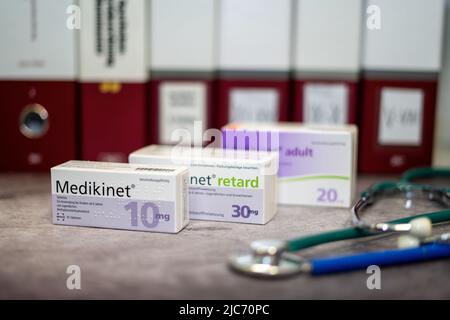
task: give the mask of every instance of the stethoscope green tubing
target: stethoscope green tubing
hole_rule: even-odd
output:
[[[417,168],[409,170],[403,173],[400,179],[401,182],[410,183],[412,183],[412,180],[423,178],[444,177],[450,177],[450,172],[449,168],[429,167],[423,167],[421,168]]]
[[[361,193],[361,197],[367,197],[372,193],[392,189],[392,190],[397,189],[402,186],[407,186],[414,189],[414,188],[419,189],[423,188],[423,185],[419,184],[413,182],[413,180],[424,178],[443,177],[450,177],[450,169],[446,168],[435,168],[423,167],[409,170],[403,173],[399,181],[386,181],[377,183],[367,190],[366,190]],[[443,188],[443,190],[449,191],[449,188]]]
[[[301,237],[287,241],[288,251],[293,252],[297,251],[318,245],[332,242],[359,238],[376,235],[379,233],[369,231],[356,227],[350,227],[342,229],[325,232],[318,234]],[[441,223],[450,221],[450,210],[443,210],[430,213],[425,213],[393,220],[386,222],[392,224],[407,223],[414,219],[424,217],[429,218],[433,224]]]

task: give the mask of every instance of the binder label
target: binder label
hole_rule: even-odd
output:
[[[232,122],[244,121],[251,122],[276,122],[279,118],[279,93],[274,89],[239,89],[231,90],[230,95],[229,120]]]
[[[417,89],[384,88],[381,92],[381,101],[379,122],[378,139],[379,144],[384,145],[397,145],[420,146],[422,141],[422,129],[423,107],[424,95],[422,90]]]
[[[168,144],[176,142],[171,140],[171,136],[174,131],[178,129],[187,129],[193,137],[194,121],[201,121],[206,124],[207,116],[207,88],[205,83],[199,82],[163,82],[159,88],[159,99],[160,103],[159,114],[159,142],[162,144]]]
[[[80,60],[81,65],[80,74],[82,81],[89,81],[98,82],[103,81],[144,82],[147,78],[145,50],[146,36],[146,25],[145,21],[146,1],[142,0],[129,1],[121,0],[81,0],[80,5],[82,14],[80,40],[81,53]]]
[[[348,121],[348,98],[349,92],[348,87],[344,84],[309,83],[303,87],[303,118],[305,123],[326,124],[346,124]]]

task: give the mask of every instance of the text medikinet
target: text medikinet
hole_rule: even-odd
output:
[[[56,193],[68,193],[73,194],[98,196],[121,197],[125,197],[130,198],[130,191],[132,187],[128,185],[124,187],[119,187],[107,186],[104,182],[100,183],[86,181],[80,185],[74,184],[69,184],[68,180],[63,183],[62,184],[58,179],[56,182]]]

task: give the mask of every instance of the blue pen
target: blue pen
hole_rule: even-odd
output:
[[[431,243],[419,247],[403,249],[396,249],[370,252],[341,256],[321,258],[316,258],[309,261],[311,274],[316,275],[320,275],[355,270],[360,269],[364,269],[371,265],[384,266],[388,266],[446,258],[450,258],[450,244],[438,243]]]

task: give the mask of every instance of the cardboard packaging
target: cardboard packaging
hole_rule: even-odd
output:
[[[227,149],[242,150],[279,151],[278,191],[279,189],[278,203],[288,205],[308,205],[334,207],[350,207],[354,196],[356,177],[357,127],[353,125],[341,126],[332,126],[303,125],[295,123],[261,124],[249,123],[232,123],[222,128],[223,136],[223,147]]]
[[[170,233],[177,233],[189,223],[188,172],[187,167],[159,166],[147,166],[117,163],[82,161],[70,161],[51,168],[53,224],[94,227]]]
[[[129,159],[130,163],[155,165],[164,164],[171,164],[189,166],[190,184],[189,190],[190,204],[190,219],[259,224],[265,224],[273,218],[277,211],[277,184],[278,154],[274,152],[239,151],[208,148],[195,148],[152,145],[131,153]]]

